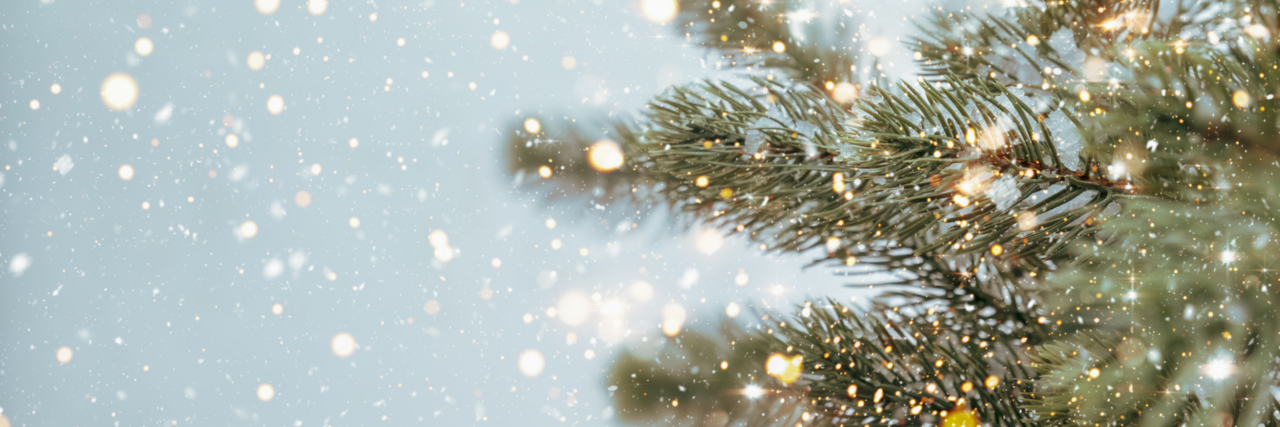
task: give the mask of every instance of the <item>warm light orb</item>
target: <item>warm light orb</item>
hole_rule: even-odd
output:
[[[538,168],[538,175],[543,178],[549,178],[552,174],[552,170],[549,166],[543,165]]]
[[[784,53],[787,47],[785,43],[781,41],[776,41],[771,46],[772,50],[776,53]]]
[[[348,221],[349,226],[352,228],[359,228],[359,227],[361,223],[358,217],[351,217]]]
[[[678,335],[687,316],[685,309],[681,306],[677,304],[670,304],[663,308],[663,320],[661,326],[662,331],[665,335],[670,337]]]
[[[262,52],[258,51],[251,51],[246,59],[246,64],[251,70],[256,71],[261,70],[265,65],[265,56]]]
[[[346,358],[351,356],[357,348],[356,342],[353,336],[346,332],[342,332],[335,335],[331,340],[331,351],[337,356],[341,358]]]
[[[281,315],[283,312],[283,305],[279,303],[274,303],[271,308],[271,312],[275,315]]]
[[[307,0],[307,8],[309,13],[317,16],[325,13],[327,9],[329,4],[329,0]]]
[[[593,144],[588,150],[587,154],[589,163],[593,169],[601,173],[609,173],[618,169],[624,164],[625,158],[620,146],[615,142],[608,140],[600,140]]]
[[[280,6],[282,0],[255,0],[254,3],[256,8],[258,12],[265,15],[269,15],[275,13]]]
[[[536,377],[542,373],[545,367],[545,359],[541,352],[535,349],[528,349],[520,354],[518,360],[518,367],[521,373],[527,377],[532,378]]]
[[[348,142],[349,147],[353,149],[358,147],[360,143],[358,139],[356,138],[350,138]]]
[[[848,82],[837,83],[832,91],[832,99],[839,103],[849,103],[856,99],[857,95],[856,86]]]
[[[271,399],[275,399],[275,388],[269,384],[263,384],[257,387],[257,400],[266,401],[271,401]]]
[[[1232,97],[1232,101],[1235,106],[1242,109],[1247,108],[1250,104],[1251,100],[1249,94],[1243,90],[1238,90],[1233,93]]]
[[[55,94],[59,94],[62,90],[62,86],[61,85],[57,83],[53,83],[50,88],[51,93],[57,95]]]
[[[133,106],[137,101],[139,93],[139,88],[136,80],[128,74],[124,73],[115,73],[108,76],[103,82],[100,89],[100,95],[105,105],[110,109],[116,111],[122,111],[127,110]]]
[[[490,43],[492,47],[498,50],[504,50],[510,45],[511,39],[509,34],[503,31],[496,31],[491,35],[490,39]]]
[[[524,122],[524,128],[528,133],[533,134],[540,132],[541,128],[540,122],[535,118],[529,117]]]
[[[267,108],[269,113],[273,115],[277,115],[281,114],[285,106],[283,98],[279,95],[271,95],[267,102]]]
[[[669,22],[675,17],[678,11],[678,5],[676,0],[642,0],[642,11],[645,18],[652,22],[662,24]]]
[[[698,250],[706,255],[710,255],[722,247],[724,242],[724,238],[718,230],[714,228],[706,228],[697,235],[695,244]]]
[[[61,364],[65,364],[70,362],[73,356],[73,352],[70,348],[66,346],[62,346],[56,350],[55,355],[56,360]]]
[[[727,305],[726,310],[726,315],[731,318],[737,317],[741,313],[741,309],[739,305],[732,302]]]
[[[1236,372],[1236,367],[1232,361],[1224,358],[1220,358],[1209,362],[1201,366],[1201,373],[1216,380],[1221,380],[1230,376]]]
[[[577,292],[569,292],[561,297],[556,306],[559,319],[569,326],[576,326],[585,322],[589,317],[591,306],[591,300],[586,296]]]
[[[240,235],[245,238],[251,238],[255,237],[259,230],[258,225],[253,220],[249,220],[242,223],[239,228]]]
[[[118,174],[119,178],[125,181],[129,181],[133,178],[135,174],[135,170],[132,166],[128,164],[124,164],[118,168]]]
[[[304,190],[299,190],[295,195],[295,202],[297,206],[304,208],[308,207],[312,201],[312,196],[308,191]]]
[[[29,103],[29,107],[33,110],[38,110],[40,107],[40,101],[37,99],[32,99]]]
[[[153,52],[154,48],[154,42],[150,38],[146,37],[141,37],[135,41],[134,49],[137,54],[144,57],[149,56]]]
[[[800,378],[802,372],[803,356],[798,354],[792,357],[788,357],[781,353],[773,353],[766,361],[766,373],[778,379],[788,386]]]
[[[887,39],[883,37],[875,37],[868,43],[868,52],[877,57],[888,55],[892,49],[892,43]]]
[[[224,141],[227,147],[234,148],[238,147],[240,141],[238,136],[234,134],[229,134],[225,137]]]

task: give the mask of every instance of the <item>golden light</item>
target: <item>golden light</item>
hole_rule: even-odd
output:
[[[723,198],[727,199],[732,198],[734,194],[734,190],[731,188],[725,187],[720,190],[720,196]]]
[[[704,175],[699,175],[695,180],[695,186],[699,188],[705,188],[709,185],[709,181],[708,177]]]
[[[1243,90],[1236,90],[1232,96],[1232,101],[1235,106],[1242,109],[1247,108],[1250,104],[1251,100],[1249,94]]]
[[[504,50],[510,45],[511,39],[508,33],[501,31],[496,31],[491,35],[490,39],[490,43],[492,47],[498,50]]]
[[[124,164],[118,168],[118,174],[119,178],[125,181],[131,180],[135,175],[135,171],[133,167],[128,164]]]
[[[1000,379],[996,376],[992,375],[985,379],[984,384],[988,389],[993,389],[999,385]]]
[[[784,53],[786,50],[786,44],[781,41],[775,41],[771,46],[772,50],[776,53]]]
[[[552,174],[552,170],[549,166],[545,165],[541,165],[538,169],[538,175],[543,178],[549,178]]]
[[[242,223],[239,227],[240,235],[245,238],[252,238],[256,236],[259,232],[259,228],[257,224],[253,220],[249,220]]]
[[[725,311],[727,316],[731,318],[735,318],[741,313],[741,309],[739,305],[735,303],[731,302],[727,306]]]
[[[789,357],[781,353],[773,353],[766,361],[765,369],[767,374],[776,378],[785,384],[790,385],[799,379],[802,372],[803,356],[799,354]]]
[[[953,201],[957,204],[962,207],[968,207],[971,202],[970,199],[963,195],[958,194],[953,197]]]
[[[29,103],[29,107],[33,110],[38,110],[40,107],[40,101],[37,99],[32,99]]]
[[[348,221],[349,226],[352,228],[359,228],[359,227],[361,223],[358,217],[357,217],[352,216]]]
[[[1003,253],[1004,249],[1001,244],[994,244],[991,248],[990,250],[992,255],[995,256],[999,256]]]
[[[593,349],[586,349],[583,356],[586,360],[591,360],[595,358],[596,355]]]
[[[561,60],[561,65],[564,69],[569,70],[576,68],[577,64],[576,59],[572,56],[564,56]]]
[[[52,94],[58,94],[62,91],[62,87],[59,83],[55,83],[51,85],[50,90]]]
[[[642,5],[642,11],[645,18],[652,22],[661,24],[669,22],[675,17],[678,11],[678,5],[676,0],[643,0]]]
[[[1108,31],[1115,30],[1123,26],[1123,22],[1119,19],[1112,19],[1104,22],[1098,25],[1101,28]]]
[[[681,306],[677,304],[668,304],[663,310],[663,320],[661,326],[662,331],[665,335],[670,337],[679,334],[687,315],[685,309]]]
[[[396,40],[396,43],[398,47],[402,47],[405,46],[406,42],[406,39],[402,37]]]
[[[230,148],[237,148],[240,141],[238,136],[234,134],[228,134],[224,139],[226,146]]]
[[[600,140],[595,143],[589,148],[587,153],[588,161],[591,167],[600,173],[610,173],[621,167],[625,161],[625,157],[619,145],[613,141],[607,140]]]
[[[739,286],[745,286],[749,281],[749,275],[742,268],[734,278],[735,284]]]
[[[313,176],[317,176],[321,174],[323,169],[321,165],[318,163],[314,163],[314,164],[310,166],[309,170],[310,172]]]
[[[832,99],[839,103],[849,103],[855,100],[857,96],[856,86],[847,82],[841,82],[836,84],[832,92]]]
[[[282,96],[276,94],[270,96],[267,101],[267,108],[269,113],[273,115],[277,115],[281,114],[284,109],[285,105]]]
[[[520,354],[518,360],[518,368],[523,375],[530,378],[536,377],[542,373],[545,367],[545,359],[541,352],[535,349],[528,349]]]
[[[248,54],[246,61],[246,64],[251,70],[256,71],[261,70],[265,65],[265,56],[262,52],[258,51],[253,51]]]
[[[523,124],[524,128],[528,133],[533,134],[540,132],[541,128],[541,124],[536,118],[530,117],[525,120]]]
[[[971,127],[966,130],[965,141],[970,145],[974,144],[976,140],[976,130]]]
[[[295,195],[295,204],[300,207],[305,208],[311,204],[312,200],[312,196],[308,191],[304,190],[299,190]]]
[[[1087,90],[1083,90],[1078,94],[1081,101],[1085,102],[1089,102],[1091,99],[1091,95]]]
[[[834,252],[840,247],[841,241],[838,237],[832,236],[827,239],[826,243],[826,247],[829,252]]]
[[[346,358],[351,356],[357,348],[356,342],[353,336],[345,332],[340,332],[333,337],[330,344],[331,350],[335,355],[341,358]]]
[[[358,139],[356,138],[350,138],[348,142],[349,147],[353,149],[358,147],[360,143]]]
[[[446,232],[437,229],[432,231],[429,235],[429,242],[433,248],[448,247],[449,245],[448,236]]]
[[[1095,378],[1099,377],[1100,373],[1099,369],[1095,367],[1096,368],[1091,368],[1088,372],[1089,377],[1091,378]]]
[[[850,256],[846,258],[845,262],[846,266],[851,266],[856,265],[857,261],[856,257]]]
[[[942,423],[942,427],[979,427],[981,424],[973,412],[966,410],[963,406],[959,406],[947,414]]]
[[[1030,46],[1034,47],[1039,45],[1040,43],[1040,38],[1035,35],[1029,35],[1026,40],[1026,43]]]
[[[72,350],[66,346],[62,346],[56,350],[55,355],[56,360],[60,363],[63,364],[69,363],[72,360],[73,354]]]
[[[838,172],[833,175],[832,184],[832,188],[835,193],[842,193],[845,191],[846,187],[845,181],[843,173]]]
[[[269,15],[275,13],[279,8],[282,0],[255,0],[254,3],[256,8],[258,12],[265,15]]]
[[[846,388],[846,393],[849,398],[856,398],[858,389],[857,385],[851,385]]]
[[[100,96],[106,106],[110,109],[116,111],[123,111],[129,109],[137,102],[139,93],[139,88],[136,80],[128,74],[124,73],[114,73],[105,78],[100,89]]]
[[[325,13],[328,7],[328,0],[307,0],[307,6],[308,12],[313,15],[317,16]]]
[[[279,303],[274,303],[271,308],[271,312],[275,315],[281,315],[283,312],[283,305]]]
[[[153,52],[154,48],[154,42],[150,38],[146,37],[140,37],[135,41],[134,48],[136,53],[140,56],[144,57],[148,56]]]
[[[275,394],[275,390],[273,386],[269,384],[264,383],[259,386],[256,390],[256,394],[258,399],[264,402],[270,401],[274,398]]]
[[[144,201],[141,205],[142,209],[145,210],[149,210],[151,206],[150,202],[148,201]]]

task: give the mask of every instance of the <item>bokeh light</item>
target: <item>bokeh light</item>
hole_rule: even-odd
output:
[[[101,86],[100,93],[101,98],[106,106],[110,109],[116,111],[121,111],[128,110],[137,102],[139,94],[139,89],[137,81],[131,76],[125,73],[114,73],[105,78]]]
[[[331,338],[330,348],[333,353],[340,358],[346,358],[351,356],[355,351],[357,347],[356,341],[351,334],[344,332],[340,332]]]
[[[535,349],[528,349],[520,354],[518,360],[518,367],[521,373],[525,376],[531,378],[539,376],[543,371],[545,367],[545,359],[541,352]]]

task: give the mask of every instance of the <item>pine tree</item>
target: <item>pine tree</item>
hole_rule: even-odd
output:
[[[906,43],[924,72],[915,80],[889,83],[852,44],[847,17],[802,39],[790,31],[810,1],[693,0],[682,3],[678,28],[742,68],[742,77],[672,88],[648,104],[639,120],[618,122],[609,136],[621,144],[627,162],[618,172],[602,175],[586,167],[582,151],[593,140],[564,128],[512,133],[512,170],[519,174],[551,163],[563,166],[545,179],[555,188],[603,188],[595,197],[668,209],[678,217],[746,236],[770,251],[825,254],[815,261],[843,274],[885,277],[872,309],[862,310],[829,300],[806,303],[791,314],[759,313],[747,325],[726,321],[716,334],[684,332],[650,357],[622,356],[607,381],[624,421],[681,425],[1091,425],[1280,425],[1280,311],[1274,309],[1280,216],[1280,125],[1271,80],[1280,84],[1280,4],[1275,1],[1071,0],[933,13],[920,24],[919,37]]]

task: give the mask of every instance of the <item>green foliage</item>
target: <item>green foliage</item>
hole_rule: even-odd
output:
[[[681,28],[700,30],[706,46],[732,55],[731,62],[783,71],[779,76],[694,84],[664,92],[645,109],[642,121],[618,127],[630,165],[612,184],[666,206],[683,218],[744,235],[773,251],[812,254],[841,275],[876,275],[881,292],[868,311],[851,310],[832,301],[802,307],[786,321],[769,314],[708,336],[684,333],[650,356],[624,356],[609,379],[626,422],[722,426],[731,421],[754,425],[938,425],[962,398],[989,425],[1279,425],[1280,311],[1273,310],[1280,231],[1280,124],[1275,97],[1280,80],[1280,2],[1260,0],[1218,2],[1074,0],[1013,9],[933,13],[914,44],[925,72],[919,80],[866,88],[855,103],[838,104],[830,99],[824,82],[850,80],[849,51],[795,43],[785,12],[792,4],[683,2]],[[760,372],[774,353],[804,357],[803,375],[792,385]],[[737,55],[775,40],[789,41],[786,54]],[[742,399],[747,384],[762,386],[773,399]]]

